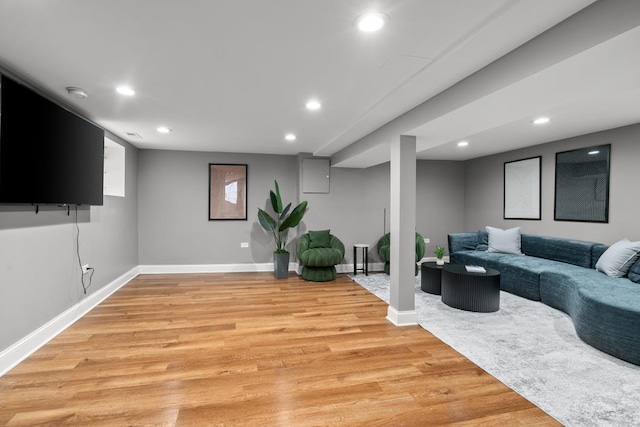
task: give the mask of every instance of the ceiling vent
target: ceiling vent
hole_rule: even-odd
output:
[[[126,135],[131,138],[136,139],[142,139],[142,136],[135,132],[126,132]]]

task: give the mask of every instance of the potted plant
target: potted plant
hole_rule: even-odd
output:
[[[276,246],[274,253],[274,273],[277,278],[284,278],[288,277],[288,269],[290,256],[289,252],[285,249],[287,243],[288,233],[288,229],[295,227],[300,223],[306,211],[307,205],[307,201],[300,202],[290,213],[291,203],[284,207],[281,198],[278,184],[275,180],[275,192],[270,190],[270,197],[271,205],[275,214],[275,219],[263,209],[258,208],[258,218],[261,225],[264,229],[273,233]]]
[[[437,246],[434,251],[434,253],[436,256],[436,264],[439,265],[444,265],[444,259],[443,259],[445,252],[445,248],[442,246]]]

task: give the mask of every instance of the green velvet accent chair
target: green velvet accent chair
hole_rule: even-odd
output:
[[[328,229],[320,231],[311,231],[300,237],[297,243],[296,250],[297,257],[302,266],[302,278],[309,281],[321,282],[330,281],[335,279],[337,274],[335,266],[343,260],[345,252],[344,244],[336,237],[330,234]]]
[[[390,233],[387,233],[379,239],[377,246],[377,250],[381,260],[385,262],[384,268],[384,272],[388,274],[390,273]],[[417,275],[419,270],[417,263],[422,259],[425,253],[425,245],[423,237],[417,232],[415,234],[415,243],[416,247],[415,254],[415,260],[416,264],[415,269],[415,275]]]

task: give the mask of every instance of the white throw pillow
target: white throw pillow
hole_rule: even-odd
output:
[[[599,259],[596,264],[596,270],[602,272],[611,277],[624,277],[627,273],[629,269],[637,260],[640,253],[640,241],[636,242],[631,242],[626,238],[615,243],[606,250]]]
[[[521,251],[521,227],[517,227],[505,230],[488,226],[487,225],[486,230],[488,234],[488,252],[493,252],[523,255]]]

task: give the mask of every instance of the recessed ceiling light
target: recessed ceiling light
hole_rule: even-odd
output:
[[[467,141],[461,141],[457,143],[457,146],[460,147],[465,147],[469,145],[469,142]]]
[[[357,20],[357,26],[360,31],[365,32],[374,32],[380,30],[385,24],[387,17],[383,13],[377,12],[370,12],[360,16]]]
[[[551,120],[547,117],[539,117],[532,122],[537,125],[549,123],[548,122]]]
[[[600,151],[598,150],[592,150],[594,151],[589,151],[588,154],[591,155],[595,155],[600,153]]]
[[[292,141],[296,140],[296,135],[295,135],[291,133],[285,135],[285,139],[288,141]]]
[[[172,129],[169,128],[164,126],[161,126],[157,128],[157,131],[164,134],[172,132]]]
[[[116,91],[121,94],[127,96],[131,96],[135,95],[135,91],[131,88],[127,86],[120,86],[116,88]]]
[[[320,109],[322,105],[321,104],[319,101],[315,100],[311,100],[306,103],[306,108],[313,111],[318,110]]]

